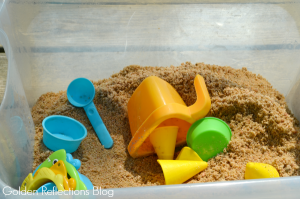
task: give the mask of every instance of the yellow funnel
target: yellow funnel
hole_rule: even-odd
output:
[[[275,178],[280,177],[278,172],[277,171],[273,166],[266,164],[261,163],[257,163],[250,162],[246,164],[245,179],[252,179],[269,178]]]
[[[176,159],[177,160],[184,160],[199,161],[203,161],[200,157],[194,150],[189,147],[186,147],[182,148],[182,149]]]
[[[150,135],[150,141],[152,144],[156,153],[157,154],[159,159],[168,160],[173,160],[176,142],[178,127],[176,126],[169,126],[165,127],[160,127],[155,129]]]
[[[186,181],[195,175],[207,168],[207,163],[203,161],[196,161],[176,160],[157,160],[160,165],[161,165],[164,175],[165,179],[165,183],[166,185],[175,184],[180,184]]]

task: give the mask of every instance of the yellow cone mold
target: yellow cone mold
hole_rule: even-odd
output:
[[[153,146],[155,151],[158,156],[158,159],[171,160],[173,160],[176,142],[178,127],[176,126],[169,126],[165,127],[160,127],[155,129],[150,135],[150,140]]]
[[[192,149],[189,147],[184,147],[180,152],[176,159],[177,160],[184,160],[199,161],[203,161],[199,155]]]
[[[165,179],[165,183],[166,185],[175,184],[180,184],[186,181],[195,175],[207,168],[207,163],[203,161],[196,161],[176,160],[157,160],[160,165],[161,165],[164,175]]]
[[[245,179],[252,179],[269,178],[275,178],[279,177],[279,174],[276,169],[272,166],[267,164],[261,163],[257,163],[250,162],[246,164]]]
[[[128,151],[132,157],[137,157],[149,155],[155,153],[154,148],[149,139],[150,134],[158,127],[173,126],[179,126],[176,141],[176,146],[186,143],[186,138],[187,132],[192,123],[204,117],[209,111],[211,106],[211,102],[208,91],[206,87],[205,82],[202,76],[198,75],[195,78],[194,83],[197,95],[197,101],[191,106],[187,107],[183,100],[174,88],[167,82],[155,76],[151,76],[145,79],[134,92],[128,103],[128,114],[132,136],[132,139],[128,146]]]

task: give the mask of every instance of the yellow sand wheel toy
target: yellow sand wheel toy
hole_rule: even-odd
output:
[[[37,173],[33,179],[32,173],[31,173],[26,177],[21,186],[20,190],[23,191],[32,191],[36,190],[43,185],[49,182],[53,182],[56,186],[59,192],[60,191],[65,191],[63,183],[64,180],[62,175],[61,174],[57,174],[57,175],[51,170],[48,168],[44,167],[39,170],[38,175]]]
[[[36,192],[43,192],[65,190],[88,190],[86,189],[93,190],[93,185],[89,179],[84,175],[79,173],[78,170],[81,166],[81,162],[77,159],[73,159],[72,155],[68,153],[68,155],[64,149],[62,149],[52,153],[49,157],[36,168],[34,172],[29,174],[23,182],[20,190],[24,190],[31,191],[36,190]]]
[[[32,173],[29,174],[23,182],[20,189],[22,192],[23,190],[27,191],[32,190],[30,191],[36,190],[43,185],[49,182],[53,182],[56,186],[59,191],[71,190],[75,190],[76,186],[76,180],[72,178],[68,179],[67,172],[64,162],[61,160],[57,162],[50,168],[44,167],[36,171],[36,172],[33,178]]]
[[[128,103],[128,113],[131,131],[132,135],[132,139],[129,144],[128,149],[131,156],[135,158],[137,157],[150,155],[156,152],[160,159],[169,159],[173,156],[175,145],[180,145],[186,142],[187,131],[194,122],[206,116],[209,111],[211,106],[211,102],[209,94],[202,76],[198,75],[195,78],[194,83],[197,95],[197,101],[191,106],[187,107],[183,100],[174,88],[167,82],[155,76],[151,76],[145,79],[134,92]],[[171,150],[163,151],[161,150],[163,145],[168,145]],[[163,135],[167,132],[167,136]],[[166,152],[169,155],[165,156]],[[166,139],[167,137],[171,139]]]

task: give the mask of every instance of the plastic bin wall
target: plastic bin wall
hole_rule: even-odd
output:
[[[300,1],[259,0],[241,1],[226,0],[196,1],[165,0],[159,1],[126,1],[42,0],[38,1],[30,0],[1,0],[0,5],[0,43],[4,46],[8,60],[8,74],[6,92],[0,108],[0,197],[13,198],[17,196],[3,194],[3,188],[17,188],[31,170],[33,158],[34,127],[30,112],[31,108],[41,94],[51,91],[55,92],[66,89],[68,85],[74,78],[83,77],[93,80],[107,78],[127,65],[136,64],[144,66],[175,66],[186,61],[230,66],[234,68],[247,67],[249,71],[262,75],[277,89],[287,97],[287,101],[294,115],[300,120],[299,96],[300,86],[300,37],[299,33],[300,23]],[[300,177],[274,179],[209,183],[202,184],[114,189],[114,197],[127,198],[154,198],[190,198],[194,197],[209,198],[280,198],[284,197],[295,198],[299,197]],[[84,198],[93,198],[100,197],[91,193]],[[22,196],[22,198],[43,197],[47,196]],[[68,198],[71,196],[57,196],[57,198]]]

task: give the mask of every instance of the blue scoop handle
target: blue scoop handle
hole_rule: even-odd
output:
[[[111,148],[113,145],[113,141],[109,133],[100,116],[93,102],[93,101],[87,105],[83,107],[94,129],[102,145],[107,149]]]

